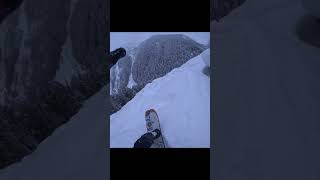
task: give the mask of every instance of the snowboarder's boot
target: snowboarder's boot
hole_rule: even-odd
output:
[[[150,148],[154,142],[155,136],[153,133],[149,132],[147,133],[146,133],[139,138],[134,144],[134,148]]]
[[[155,139],[159,138],[161,135],[161,131],[158,129],[156,129],[151,132],[153,134],[154,138]]]

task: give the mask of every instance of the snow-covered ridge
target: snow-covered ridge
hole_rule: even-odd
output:
[[[110,146],[113,148],[131,148],[137,139],[146,132],[144,117],[144,112],[148,109],[153,108],[158,112],[164,137],[170,147],[188,148],[197,147],[210,147],[210,79],[201,72],[206,65],[203,57],[211,56],[209,51],[205,51],[206,55],[203,53],[193,58],[180,67],[173,70],[165,76],[157,79],[148,84],[129,102],[119,111],[112,115],[110,119]]]

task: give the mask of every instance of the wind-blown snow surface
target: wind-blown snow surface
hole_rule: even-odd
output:
[[[86,180],[92,179],[97,180],[107,179],[107,174],[105,169],[107,165],[107,161],[106,157],[107,153],[105,146],[107,139],[106,102],[107,98],[107,89],[106,87],[86,101],[83,108],[66,124],[58,128],[54,133],[41,143],[33,153],[25,157],[22,161],[12,165],[0,171],[0,180],[65,180],[69,179]]]
[[[111,116],[110,121],[110,146],[113,148],[129,148],[133,147],[134,143],[140,136],[146,132],[144,114],[146,110],[152,108],[156,110],[160,119],[161,126],[163,135],[169,147],[180,148],[197,148],[202,147],[206,148],[210,147],[210,79],[202,73],[203,68],[206,66],[202,58],[205,55],[201,54],[193,58],[180,67],[173,70],[165,76],[157,79],[147,85],[129,102],[120,110]],[[209,57],[211,55],[206,52]]]

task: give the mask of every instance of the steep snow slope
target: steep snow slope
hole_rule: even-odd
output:
[[[170,147],[210,147],[210,79],[202,73],[203,68],[206,66],[204,62],[203,57],[211,55],[206,51],[206,55],[202,54],[190,60],[179,68],[173,70],[165,76],[157,79],[147,85],[129,102],[119,111],[111,116],[110,123],[110,144],[112,148],[131,148],[137,139],[146,132],[144,117],[144,112],[148,109],[153,108],[158,112],[164,137]]]
[[[107,140],[106,101],[108,97],[107,94],[108,92],[106,86],[98,93],[86,101],[83,108],[66,124],[58,128],[53,134],[40,144],[36,151],[26,157],[20,162],[12,165],[7,168],[0,171],[0,180],[65,180],[69,179],[86,180],[91,179],[100,180],[107,179],[107,173],[105,169],[108,161],[107,158],[106,144]]]

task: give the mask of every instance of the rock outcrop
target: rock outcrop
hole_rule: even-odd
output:
[[[133,64],[132,73],[133,78],[136,83],[141,86],[145,86],[148,82],[149,83],[153,80],[163,76],[175,68],[179,67],[186,62],[192,58],[198,55],[205,49],[204,45],[198,43],[187,36],[180,34],[176,35],[155,35],[140,44],[135,60]]]

